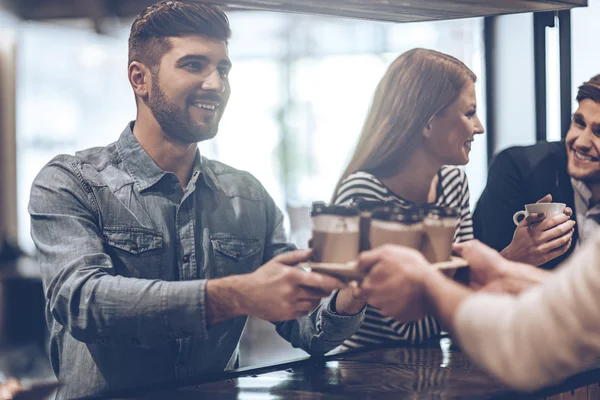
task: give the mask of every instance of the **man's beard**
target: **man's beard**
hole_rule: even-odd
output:
[[[218,123],[208,123],[203,126],[194,122],[188,108],[179,108],[172,102],[168,100],[157,81],[153,77],[153,90],[148,99],[147,104],[164,133],[169,137],[185,143],[195,143],[213,138],[217,134]]]

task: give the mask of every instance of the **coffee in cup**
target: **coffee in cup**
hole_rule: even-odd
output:
[[[346,263],[357,259],[359,252],[359,238],[360,234],[359,227],[360,218],[358,209],[354,206],[331,205],[327,205],[323,202],[313,202],[311,215],[313,235],[312,242],[312,248],[314,249],[313,260],[322,263]]]
[[[446,261],[450,260],[452,245],[458,221],[459,209],[454,207],[442,206],[429,206],[425,208],[426,216],[423,222],[425,233],[425,239],[421,251],[430,263],[434,263]]]
[[[416,209],[405,209],[397,207],[383,207],[377,208],[372,212],[369,238],[372,249],[385,244],[391,244],[404,246],[419,250],[424,239],[423,214]]]
[[[395,203],[383,201],[358,198],[353,201],[353,204],[358,208],[360,215],[360,233],[359,250],[360,252],[368,250],[371,248],[370,241],[370,235],[371,217],[374,210],[383,207],[393,207]]]
[[[515,225],[519,225],[519,217],[523,216],[525,218],[530,214],[539,213],[543,213],[547,216],[562,214],[567,205],[563,203],[534,203],[525,205],[525,210],[517,211],[513,216],[513,221]]]

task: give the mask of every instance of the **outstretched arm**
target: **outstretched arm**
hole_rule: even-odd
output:
[[[597,267],[600,260],[600,236],[597,236],[563,266],[559,273],[543,273],[537,276],[529,275],[526,279],[541,283],[517,296],[502,294],[477,293],[448,279],[429,267],[419,254],[408,249],[390,246],[366,253],[361,258],[362,269],[369,270],[364,289],[370,303],[380,308],[387,315],[400,318],[414,308],[414,303],[418,302],[439,317],[457,337],[463,349],[474,361],[506,384],[521,390],[534,390],[559,381],[595,363],[600,351],[600,271]],[[470,255],[462,254],[467,259],[476,255],[486,257],[491,254],[483,254],[474,246]],[[389,298],[392,288],[396,289],[397,296]],[[388,299],[383,293],[387,287]]]

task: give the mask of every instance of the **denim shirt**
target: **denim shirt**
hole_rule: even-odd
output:
[[[221,371],[232,367],[247,316],[206,326],[205,288],[207,279],[251,272],[278,254],[294,249],[285,239],[282,214],[260,183],[250,174],[197,155],[191,180],[184,191],[174,174],[161,170],[141,147],[132,132],[131,122],[116,142],[106,147],[89,149],[72,156],[58,155],[44,167],[34,181],[30,196],[31,234],[36,246],[46,295],[46,316],[51,333],[50,356],[54,371],[64,383],[56,398],[70,398],[158,382],[171,381],[207,372]],[[338,346],[358,329],[364,316],[363,312],[353,316],[338,316],[331,308],[332,296],[308,316],[275,324],[278,333],[293,345],[313,354],[322,354]]]

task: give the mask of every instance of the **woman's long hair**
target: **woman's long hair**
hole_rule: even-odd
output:
[[[441,113],[458,98],[467,83],[476,81],[476,76],[467,66],[454,57],[432,50],[417,48],[400,55],[390,66],[378,85],[368,114],[351,160],[338,182],[333,195],[334,199],[343,180],[351,174],[358,171],[366,171],[380,178],[386,178],[395,175],[409,157],[423,142],[423,130],[434,115]]]

